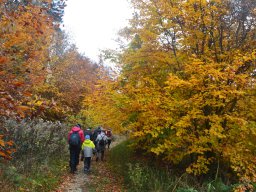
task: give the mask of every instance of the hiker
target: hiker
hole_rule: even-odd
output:
[[[85,139],[82,145],[82,150],[84,154],[84,173],[89,173],[90,171],[91,159],[93,155],[93,151],[95,150],[95,146],[93,142],[90,140],[90,136],[86,134]]]
[[[90,137],[91,142],[93,140],[92,135],[92,130],[90,128],[86,128],[88,129],[84,130],[84,134],[85,136],[87,135],[91,136]]]
[[[95,141],[96,145],[96,152],[97,154],[96,161],[98,161],[100,157],[103,162],[105,150],[105,148],[107,141],[107,135],[106,137],[105,132],[102,128],[100,135],[99,133]]]
[[[92,140],[94,143],[96,147],[96,140],[97,136],[101,133],[101,127],[100,126],[98,127],[95,129],[94,129],[92,137]]]
[[[84,140],[84,134],[81,128],[81,125],[79,124],[75,125],[77,126],[72,127],[72,128],[68,135],[68,139],[70,154],[70,169],[71,173],[75,173],[76,170],[77,172],[77,168],[76,168],[79,162],[79,155],[81,150],[81,146]]]
[[[90,128],[86,128],[88,129],[84,130],[84,134],[85,138],[87,134],[88,136],[89,134],[91,142],[92,140],[92,132]],[[79,160],[84,161],[84,153],[82,149],[81,152],[81,159]]]
[[[108,150],[110,148],[110,144],[111,144],[113,137],[112,136],[112,132],[109,128],[106,132],[107,140],[107,144]]]

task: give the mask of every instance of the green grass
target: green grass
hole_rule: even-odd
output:
[[[36,192],[38,191],[42,192],[46,192],[51,191],[57,187],[61,179],[61,176],[67,173],[67,160],[65,159],[53,159],[48,162],[46,162],[42,164],[36,164],[32,165],[30,170],[29,170],[25,173],[20,171],[16,169],[14,165],[8,164],[5,165],[5,167],[2,167],[3,172],[1,176],[0,175],[0,179],[3,183],[0,184],[4,186],[4,189],[1,190],[4,191],[9,192],[13,191],[18,192],[25,191]]]
[[[125,141],[123,142],[111,149],[111,152],[109,156],[110,165],[112,165],[112,169],[117,173],[122,175],[126,175],[128,168],[128,163],[130,163],[132,159],[133,153],[131,149],[128,146],[130,142],[131,141]]]
[[[126,187],[128,191],[142,191],[140,192],[147,191],[155,191],[153,192],[162,191],[170,191],[174,188],[175,184],[175,178],[171,178],[167,173],[162,170],[152,166],[147,165],[144,160],[143,162],[138,159],[135,154],[129,146],[131,141],[125,141],[111,149],[110,158],[110,164],[112,169],[115,173],[123,176]]]

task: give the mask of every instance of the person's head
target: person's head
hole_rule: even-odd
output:
[[[82,126],[78,123],[77,125],[76,123],[76,127],[82,128],[80,127]]]
[[[91,136],[87,135],[86,134],[85,139],[89,140],[91,138],[89,137]]]

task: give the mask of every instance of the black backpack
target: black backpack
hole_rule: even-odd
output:
[[[95,141],[97,137],[100,133],[101,132],[100,129],[95,129],[93,133],[93,137],[92,135],[94,141]]]
[[[79,131],[75,131],[77,132],[73,132],[70,136],[69,143],[71,146],[80,146],[81,144],[81,140],[79,135]]]
[[[103,136],[99,141],[99,145],[102,146],[106,145],[105,144],[105,140],[104,142]]]

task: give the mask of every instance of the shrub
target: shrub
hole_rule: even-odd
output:
[[[41,119],[36,119],[32,120],[28,119],[19,122],[13,119],[8,119],[2,118],[1,121],[2,125],[6,128],[8,134],[5,133],[9,139],[14,141],[16,149],[16,151],[12,156],[12,160],[4,163],[0,161],[0,171],[1,169],[0,179],[5,185],[9,185],[9,188],[7,187],[6,191],[10,191],[14,187],[15,191],[29,189],[31,191],[50,191],[58,181],[59,177],[63,174],[63,169],[67,169],[66,165],[68,161],[67,139],[68,128],[67,125],[57,122],[45,121]],[[3,134],[0,130],[0,135]]]
[[[66,125],[59,122],[55,122],[45,121],[42,119],[29,120],[25,120],[18,122],[12,119],[4,119],[4,127],[8,128],[8,133],[9,139],[13,140],[16,146],[17,152],[14,154],[13,159],[14,161],[24,157],[29,159],[38,161],[45,160],[46,157],[54,155],[59,155],[63,154],[66,149],[65,146],[66,145],[67,131],[68,130]]]

